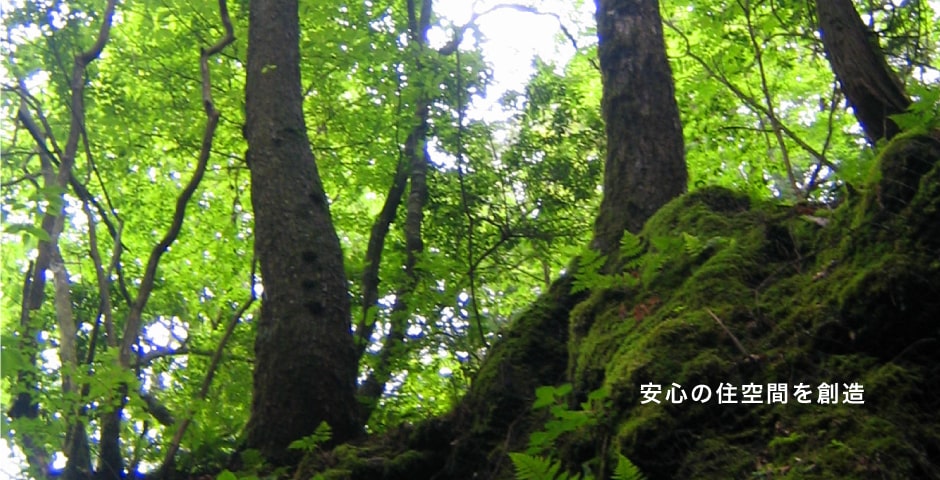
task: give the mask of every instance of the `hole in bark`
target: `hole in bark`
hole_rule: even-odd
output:
[[[316,252],[310,250],[306,250],[301,253],[302,260],[306,263],[315,263],[318,259]]]
[[[324,309],[322,303],[318,302],[311,301],[304,304],[309,313],[316,315],[318,315],[323,312]]]

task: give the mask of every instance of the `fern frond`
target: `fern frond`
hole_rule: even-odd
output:
[[[621,239],[620,248],[620,254],[622,259],[631,259],[640,256],[643,251],[643,246],[639,237],[628,231],[625,231]]]
[[[618,464],[612,476],[612,480],[646,480],[646,478],[635,464],[622,454],[618,454]]]
[[[565,473],[560,473],[561,469],[561,461],[556,461],[552,462],[550,458],[534,456],[523,453],[517,453],[511,452],[509,455],[515,467],[517,480],[570,480],[570,477]]]

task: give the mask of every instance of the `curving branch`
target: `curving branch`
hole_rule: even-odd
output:
[[[467,23],[455,29],[453,40],[437,51],[442,55],[449,55],[455,53],[460,44],[467,30],[476,28],[476,22],[481,18],[490,14],[496,13],[502,10],[512,10],[542,16],[550,16],[556,20],[562,33],[576,51],[581,50],[578,41],[566,26],[560,16],[555,13],[542,11],[537,8],[532,6],[509,3],[500,4],[494,5],[482,11],[473,13]],[[595,69],[599,71],[600,67],[594,58],[589,61]]]
[[[40,241],[38,254],[26,281],[21,316],[21,322],[29,323],[30,311],[39,309],[45,299],[45,272],[50,269],[54,274],[55,308],[60,337],[60,357],[64,368],[78,368],[78,360],[75,342],[76,328],[74,316],[71,307],[71,295],[67,271],[59,249],[58,241],[63,230],[66,216],[64,193],[74,178],[73,170],[80,136],[84,128],[84,98],[85,76],[87,66],[99,57],[109,38],[117,1],[109,0],[107,4],[98,34],[92,47],[74,58],[70,84],[70,108],[71,116],[68,139],[64,151],[56,158],[46,145],[41,131],[28,114],[26,97],[22,97],[18,118],[26,127],[36,142],[39,149],[45,187],[49,189],[55,188],[62,192],[58,196],[60,205],[58,209],[49,209],[42,218],[42,226],[47,238]],[[90,453],[84,425],[79,415],[74,415],[68,427],[65,450],[68,460],[63,475],[66,479],[81,478],[91,471]],[[63,380],[63,393],[75,392],[79,388],[68,375]],[[33,465],[33,469],[45,469],[47,465]],[[33,458],[43,458],[40,453]],[[53,148],[58,149],[53,140]]]
[[[171,225],[165,235],[152,250],[139,291],[130,311],[123,334],[119,358],[122,366],[131,367],[133,354],[132,349],[140,334],[142,326],[142,313],[152,292],[159,263],[162,256],[175,241],[180,233],[184,220],[187,206],[199,185],[206,170],[216,129],[220,118],[220,112],[215,108],[211,94],[211,82],[208,59],[219,52],[235,40],[234,31],[228,12],[226,0],[219,0],[220,13],[225,31],[225,36],[212,46],[201,51],[200,66],[202,77],[202,101],[207,117],[207,122],[195,171],[186,186],[177,198],[175,210]]]
[[[407,163],[401,158],[398,163],[394,177],[382,208],[372,226],[365,258],[366,265],[362,275],[362,310],[361,317],[356,327],[356,356],[360,359],[368,346],[375,328],[376,314],[378,299],[379,275],[381,260],[386,238],[391,224],[394,220],[402,200],[407,185],[408,175]]]

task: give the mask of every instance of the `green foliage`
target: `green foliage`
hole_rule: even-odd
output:
[[[910,93],[917,99],[910,106],[906,112],[900,114],[892,115],[891,119],[900,127],[902,131],[923,133],[921,132],[929,132],[940,128],[940,88],[935,87],[929,88],[919,86],[915,86]]]
[[[549,458],[520,453],[508,453],[516,470],[516,480],[573,480],[577,479],[584,480],[592,480],[596,477],[589,474],[572,475],[561,470],[562,466],[560,461],[553,461]],[[635,464],[619,453],[617,466],[612,474],[611,478],[615,480],[645,480],[645,477]]]
[[[544,386],[536,389],[536,399],[532,407],[535,411],[548,407],[550,417],[545,423],[542,430],[534,432],[530,435],[529,444],[526,454],[534,454],[547,451],[561,435],[594,425],[602,413],[603,403],[607,396],[607,390],[599,390],[589,394],[588,401],[581,404],[582,410],[570,410],[565,399],[572,391],[572,384],[565,384],[558,387]]]
[[[584,249],[578,259],[577,267],[574,272],[572,293],[601,289],[614,289],[627,290],[643,285],[648,285],[663,267],[666,261],[679,255],[694,259],[707,251],[733,243],[733,239],[728,240],[718,236],[703,240],[696,236],[684,233],[678,238],[666,235],[657,235],[644,242],[639,236],[625,231],[621,240],[621,247],[619,252],[622,269],[620,273],[607,273],[609,259],[590,248]]]
[[[122,369],[116,361],[117,348],[152,251],[169,226],[177,195],[194,168],[205,124],[197,55],[222,34],[216,3],[173,0],[121,2],[109,43],[84,75],[85,109],[73,176],[95,202],[86,213],[76,189],[45,184],[43,152],[18,116],[22,104],[40,128],[43,147],[60,156],[73,117],[70,78],[73,57],[94,43],[105,2],[27,0],[2,9],[5,92],[0,98],[0,198],[2,202],[0,329],[4,412],[16,394],[30,393],[38,416],[2,419],[20,449],[34,443],[51,452],[61,451],[66,434],[63,419],[83,419],[91,436],[98,435],[105,408],[127,401],[121,426],[123,457],[158,466],[178,427],[161,424],[139,390],[179,419],[191,418],[177,465],[181,471],[219,468],[240,440],[250,407],[255,310],[245,312],[225,347],[206,400],[195,400],[232,315],[261,287],[253,261],[253,222],[243,126],[247,1],[229,2],[237,41],[210,63],[213,98],[221,116],[205,178],[187,210],[179,240],[166,251],[155,275],[155,288],[143,311],[144,333],[135,343],[135,365]],[[640,236],[624,234],[616,271],[604,270],[609,260],[588,249],[605,154],[601,88],[589,27],[568,30],[583,44],[568,63],[539,58],[525,88],[503,95],[504,118],[483,120],[467,114],[472,101],[484,98],[491,76],[485,57],[466,39],[460,58],[417,47],[408,37],[406,2],[300,1],[305,121],[345,254],[355,317],[377,322],[377,331],[361,369],[374,367],[391,321],[391,301],[407,280],[399,267],[404,263],[403,209],[397,209],[381,262],[380,303],[360,312],[361,279],[372,228],[403,154],[402,145],[414,126],[419,97],[430,104],[428,198],[419,281],[409,298],[405,339],[392,362],[393,377],[368,428],[375,432],[441,415],[462,397],[483,356],[505,327],[580,254],[573,272],[574,292],[592,291],[593,310],[603,310],[602,292],[620,302],[601,313],[636,331],[655,324],[665,339],[650,340],[653,347],[720,343],[697,309],[707,299],[722,298],[718,314],[740,316],[754,289],[755,239],[729,235],[722,219],[685,203],[684,229],[658,227]],[[754,198],[808,196],[824,203],[838,198],[845,182],[861,190],[877,169],[826,63],[807,2],[734,2],[669,0],[661,5],[685,134],[692,191],[713,184],[738,187]],[[938,88],[920,86],[937,67],[937,15],[928,2],[859,4],[917,102],[895,120],[907,131],[938,127]],[[48,235],[42,219],[65,209],[59,245],[68,274],[75,337],[64,339],[53,303],[54,287],[47,281],[44,304],[22,323],[23,277]],[[847,275],[837,302],[794,306],[807,320],[855,309],[872,289],[883,293],[884,306],[906,297],[890,281],[923,264],[871,255],[886,272]],[[565,401],[571,386],[537,391],[546,427],[531,438],[539,455],[565,436],[597,426],[600,398],[571,410]],[[660,314],[653,311],[657,291],[690,277],[682,302],[665,300]],[[609,336],[575,352],[601,357],[621,347]],[[62,366],[57,351],[63,340],[75,340],[80,366]],[[681,367],[704,375],[727,360],[707,355]],[[819,454],[848,457],[866,451],[856,443],[850,451],[819,440]],[[805,253],[792,237],[767,231],[775,249]],[[790,132],[781,143],[774,135],[768,107]],[[616,366],[624,371],[652,368],[640,355]],[[92,254],[94,237],[108,292],[102,291]],[[781,265],[780,276],[794,268],[812,270],[803,257]],[[527,466],[549,473],[558,462],[548,457]],[[294,445],[304,452],[318,448],[317,434]],[[681,361],[669,358],[655,367],[675,374]],[[65,394],[60,387],[68,375],[82,388]],[[780,310],[793,299],[759,306],[752,311]],[[794,320],[774,328],[804,332],[807,326]],[[687,324],[661,322],[669,315],[691,315]],[[872,432],[890,432],[885,426],[864,424]],[[794,175],[800,193],[788,186],[787,174]],[[934,203],[922,199],[917,208],[929,212]],[[780,439],[772,451],[795,448]],[[435,14],[442,31],[454,25]],[[862,191],[874,206],[877,192]],[[580,359],[575,372],[593,367]]]
[[[612,480],[645,480],[645,476],[634,463],[622,454],[618,454],[618,463],[612,475]]]
[[[574,279],[572,288],[572,292],[575,293],[592,290],[598,288],[610,288],[622,284],[626,277],[622,275],[614,275],[602,273],[608,257],[591,248],[585,248],[578,258],[578,264],[574,274]]]
[[[533,432],[530,436],[528,448],[525,453],[512,452],[508,454],[513,463],[517,480],[540,479],[567,480],[581,479],[586,480],[593,480],[594,476],[587,469],[584,474],[572,475],[562,469],[562,462],[543,455],[552,451],[561,435],[590,430],[608,414],[611,406],[609,401],[610,393],[606,386],[589,393],[585,402],[581,402],[579,411],[569,409],[567,399],[573,388],[571,383],[556,386],[540,386],[535,391],[536,398],[531,408],[536,411],[547,408],[550,416],[541,430]],[[641,480],[645,478],[636,466],[621,454],[618,454],[618,464],[613,474],[613,479],[634,480]]]
[[[510,453],[509,455],[516,470],[516,480],[567,480],[580,477],[573,477],[566,473],[561,471],[562,466],[560,461],[553,461],[549,458],[539,457],[521,453]]]
[[[289,449],[298,450],[308,453],[316,451],[325,443],[329,441],[332,436],[332,430],[329,424],[324,421],[317,428],[313,434],[294,441],[288,446]]]

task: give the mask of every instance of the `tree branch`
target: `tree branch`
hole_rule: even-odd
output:
[[[164,237],[153,249],[148,261],[138,294],[133,304],[125,326],[119,359],[125,367],[131,366],[132,349],[140,334],[142,313],[148,301],[154,285],[156,273],[161,257],[178,237],[185,217],[186,207],[199,185],[206,170],[216,129],[220,116],[214,105],[211,95],[211,81],[208,61],[210,56],[217,53],[234,41],[234,32],[229,16],[225,0],[219,0],[220,13],[226,33],[215,45],[201,51],[200,60],[200,68],[202,76],[202,101],[207,117],[207,122],[196,168],[190,180],[178,197],[171,225]]]
[[[691,43],[685,33],[669,20],[663,18],[663,23],[679,35],[686,45],[685,54],[701,65],[707,74],[726,87],[752,110],[765,116],[778,126],[781,132],[808,153],[817,161],[825,165],[834,171],[838,171],[838,167],[828,160],[824,154],[811,146],[791,129],[781,122],[773,112],[767,109],[724,76],[719,73],[703,58],[693,53]]]

